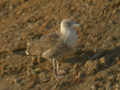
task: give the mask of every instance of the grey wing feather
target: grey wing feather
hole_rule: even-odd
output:
[[[53,47],[45,51],[42,55],[44,57],[49,59],[50,58],[57,58],[66,56],[72,54],[74,50],[72,49],[74,48],[72,48],[67,45],[62,41],[61,41],[54,46],[56,47]]]
[[[31,41],[29,47],[29,53],[32,55],[38,55],[36,56],[40,55],[45,51],[54,46],[55,46],[55,45],[58,41],[60,39],[60,35],[58,33],[54,32],[55,33],[51,33],[43,36],[38,40]]]

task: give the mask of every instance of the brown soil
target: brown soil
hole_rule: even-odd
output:
[[[0,90],[120,90],[120,0],[0,0]],[[81,28],[77,29],[79,36],[79,46],[77,51],[74,56],[69,57],[61,62],[61,67],[67,70],[68,72],[65,77],[59,80],[56,80],[52,72],[52,65],[47,59],[42,62],[38,63],[34,60],[33,62],[32,56],[26,56],[25,54],[26,44],[27,40],[32,39],[39,39],[41,36],[56,30],[59,30],[60,21],[65,18],[73,18],[77,22],[81,24]]]

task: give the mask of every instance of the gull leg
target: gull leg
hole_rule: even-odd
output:
[[[53,72],[55,75],[56,76],[57,76],[56,65],[56,61],[54,57],[52,61],[53,63]]]
[[[60,77],[64,77],[67,72],[65,71],[67,70],[61,69],[60,68],[60,64],[57,60],[56,63],[56,67],[57,71],[56,69],[57,73],[57,76]]]
[[[63,70],[61,71],[60,69],[59,71],[59,66],[60,66],[58,61],[55,60],[57,59],[54,59],[52,60],[53,64],[53,73],[54,73],[56,78],[63,78],[65,73],[67,73]]]
[[[56,61],[56,67],[57,71],[56,69],[57,73],[58,75],[59,69],[59,63],[60,62]]]
[[[28,42],[27,41],[27,45],[25,53],[26,55],[30,55],[29,51],[30,47],[30,43]]]
[[[40,56],[37,56],[37,63],[40,63]]]
[[[27,48],[25,52],[25,53],[27,56],[30,55],[28,48]]]

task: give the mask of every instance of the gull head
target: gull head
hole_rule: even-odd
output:
[[[81,25],[79,24],[78,24],[70,19],[64,19],[63,21],[62,19],[61,25],[61,29],[65,29],[63,28],[70,30],[73,28],[71,27],[79,27]]]
[[[74,31],[73,28],[74,27],[80,27],[80,24],[79,24],[75,22],[70,19],[64,19],[64,21],[63,19],[61,23],[60,30],[61,34],[64,35],[70,32]]]
[[[62,19],[61,25],[60,32],[62,36],[61,37],[63,38],[64,42],[68,44],[69,45],[71,45],[75,43],[78,38],[77,32],[72,28],[75,27],[80,27],[80,24],[79,24],[75,22],[70,19],[64,19],[63,21]]]

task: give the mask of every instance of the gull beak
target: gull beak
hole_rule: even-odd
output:
[[[73,22],[72,25],[72,27],[80,27],[80,24]]]

